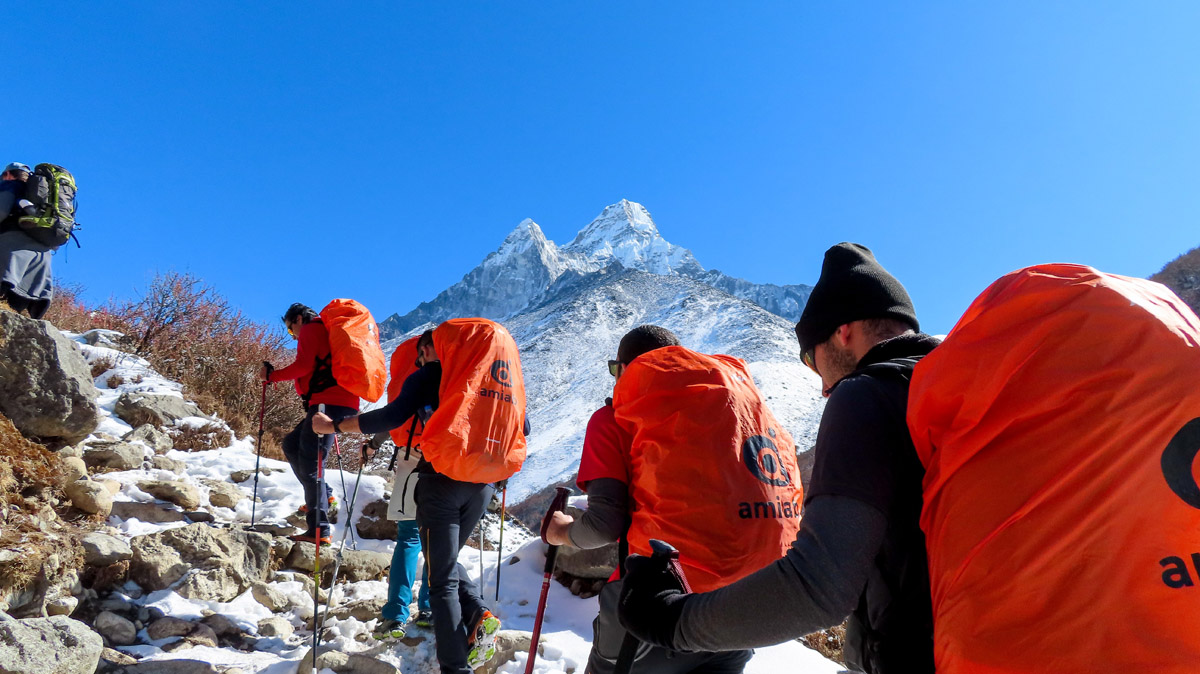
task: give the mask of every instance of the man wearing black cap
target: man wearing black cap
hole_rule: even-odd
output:
[[[800,530],[785,558],[735,583],[710,593],[686,594],[676,590],[673,580],[639,557],[630,557],[620,607],[621,623],[644,641],[683,651],[718,651],[759,647],[790,640],[839,623],[850,613],[844,651],[847,667],[872,674],[933,672],[933,634],[931,601],[924,537],[919,527],[923,471],[909,435],[905,418],[909,380],[914,364],[937,345],[937,339],[921,334],[911,301],[903,286],[876,261],[870,250],[858,244],[842,243],[827,250],[821,274],[796,327],[804,362],[820,375],[827,400],[815,447],[815,462]]]

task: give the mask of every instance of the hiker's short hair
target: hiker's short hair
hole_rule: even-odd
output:
[[[287,310],[283,316],[282,319],[285,324],[293,321],[298,318],[303,319],[302,323],[307,323],[319,317],[318,314],[308,306],[301,303],[293,303]]]
[[[624,335],[620,342],[618,349],[617,360],[626,365],[639,356],[655,349],[671,346],[679,346],[680,342],[674,333],[667,329],[656,325],[642,325],[634,328]]]
[[[902,334],[913,331],[912,326],[905,321],[893,318],[875,318],[861,320],[864,333],[869,337],[877,341],[883,341]]]
[[[433,347],[433,329],[430,329],[423,332],[418,339],[417,348],[419,350],[426,347]]]

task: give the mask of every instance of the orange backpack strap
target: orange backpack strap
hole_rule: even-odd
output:
[[[676,546],[690,582],[698,592],[725,586],[777,560],[787,550],[798,532],[802,495],[793,440],[767,407],[744,363],[734,357],[705,355],[680,347],[665,347],[640,356],[629,365],[614,389],[613,403],[617,422],[630,436],[631,496],[635,506],[628,535],[629,552],[650,555],[650,539],[660,539]]]
[[[422,453],[438,473],[459,481],[475,483],[489,483],[509,478],[521,468],[526,454],[526,440],[523,432],[526,410],[526,400],[519,354],[515,341],[503,326],[486,318],[450,319],[437,327],[433,334],[434,347],[442,368],[438,407],[429,419],[422,434]]]
[[[936,665],[939,673],[1138,671],[1179,674],[1196,671],[1200,658],[1200,496],[1195,459],[1200,443],[1200,320],[1165,287],[1148,281],[1105,274],[1085,266],[1058,264],[1025,268],[1001,278],[977,298],[944,342],[914,368],[907,418],[918,454],[926,469],[921,525],[927,536],[934,613]]]

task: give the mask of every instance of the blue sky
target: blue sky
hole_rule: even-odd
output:
[[[8,52],[21,54],[2,79],[11,101],[22,90],[29,98],[3,111],[2,160],[62,163],[78,177],[83,249],[59,252],[54,266],[61,281],[84,284],[90,300],[130,296],[160,270],[186,270],[206,280],[255,318],[272,321],[294,300],[319,306],[334,296],[357,297],[381,317],[408,310],[461,278],[527,216],[562,244],[610,203],[626,198],[646,204],[666,239],[692,249],[701,263],[756,282],[814,283],[825,247],[846,239],[865,243],[910,290],[927,331],[946,332],[978,292],[1007,271],[1043,261],[1081,262],[1126,275],[1147,276],[1200,242],[1200,45],[1200,4],[1194,3],[853,3],[315,3],[144,3],[5,4],[0,10]]]

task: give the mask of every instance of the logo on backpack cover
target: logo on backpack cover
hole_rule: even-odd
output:
[[[1200,418],[1196,418],[1184,425],[1168,444],[1162,455],[1161,464],[1164,476],[1168,485],[1174,493],[1190,506],[1200,509],[1200,487],[1193,473],[1193,466],[1200,451]]]
[[[759,435],[749,437],[742,445],[742,460],[747,469],[759,480],[767,484],[780,487],[792,485],[792,479],[780,458],[777,447],[771,438]]]
[[[493,380],[504,387],[510,388],[512,387],[509,363],[504,360],[497,360],[492,363],[490,374]]]

